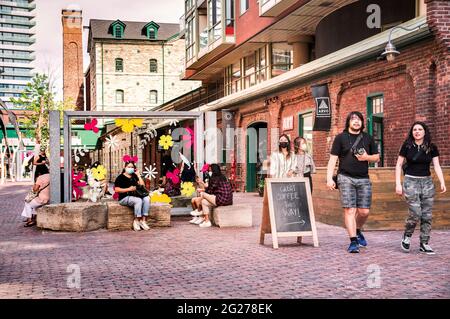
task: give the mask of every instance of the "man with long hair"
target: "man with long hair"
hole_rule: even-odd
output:
[[[362,228],[368,217],[372,199],[372,186],[369,177],[368,170],[369,162],[372,163],[378,162],[380,158],[378,149],[372,137],[368,134],[364,132],[364,117],[360,112],[354,111],[347,116],[345,128],[343,132],[336,136],[333,143],[327,169],[327,187],[331,190],[336,189],[336,184],[333,179],[333,175],[338,158],[339,164],[337,181],[340,192],[342,206],[344,209],[344,218],[347,231],[350,238],[349,253],[359,253],[359,247],[367,247],[367,242],[361,231]]]

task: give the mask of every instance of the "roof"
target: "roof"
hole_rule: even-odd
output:
[[[121,21],[125,26],[123,38],[119,39],[114,38],[110,28],[112,23],[113,23],[119,20],[102,20],[90,19],[90,25],[91,39],[95,39],[134,40],[149,40],[144,30],[147,25],[152,22],[159,26],[157,40],[166,40],[170,38],[180,32],[180,25],[177,23],[159,23],[151,21],[144,22],[126,21]]]

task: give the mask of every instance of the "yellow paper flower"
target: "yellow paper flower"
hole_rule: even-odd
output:
[[[171,136],[169,135],[164,135],[160,137],[159,144],[164,150],[168,150],[170,146],[171,147],[172,147],[174,143]]]
[[[181,183],[181,194],[187,197],[191,197],[195,190],[194,186],[192,182],[185,182]]]
[[[143,123],[143,119],[116,119],[115,122],[116,126],[121,127],[123,132],[127,133],[131,133],[134,129],[134,127],[142,127]]]
[[[106,177],[107,170],[106,169],[103,165],[100,165],[95,168],[92,169],[91,172],[93,176],[96,180],[104,180]]]
[[[153,193],[150,198],[151,199],[151,203],[171,203],[171,199],[167,194],[163,194],[161,195],[157,193]]]

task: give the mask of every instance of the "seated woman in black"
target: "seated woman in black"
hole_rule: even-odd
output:
[[[137,185],[145,185],[145,184],[134,162],[126,162],[125,167],[121,175],[118,176],[115,181],[115,190],[119,195],[119,203],[124,206],[134,207],[135,218],[133,224],[133,229],[138,232],[141,228],[146,231],[150,229],[146,222],[146,219],[149,213],[150,205],[150,199],[148,196],[143,198],[133,196]]]

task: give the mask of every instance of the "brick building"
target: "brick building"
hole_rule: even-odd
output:
[[[412,122],[420,119],[430,124],[434,140],[440,148],[442,165],[450,165],[450,148],[446,142],[450,132],[449,104],[450,100],[450,31],[448,27],[450,20],[450,1],[379,0],[345,1],[290,1],[222,0],[196,1],[186,0],[186,62],[185,79],[203,80],[203,85],[215,85],[222,93],[221,97],[202,106],[195,97],[185,103],[193,110],[210,111],[226,110],[232,117],[233,126],[243,128],[268,128],[267,153],[271,153],[271,128],[292,137],[305,136],[318,166],[326,166],[333,138],[343,129],[346,115],[353,110],[361,111],[367,120],[366,126],[378,143],[383,159],[377,166],[393,167],[400,147]],[[332,122],[331,129],[325,132],[312,130],[316,108],[310,86],[327,83],[331,102]],[[241,190],[254,191],[257,180],[257,164],[245,162],[236,166],[242,183]],[[392,30],[392,42],[401,53],[391,62],[381,56]],[[222,127],[221,112],[218,112],[217,126]],[[244,141],[247,153],[250,146]]]

